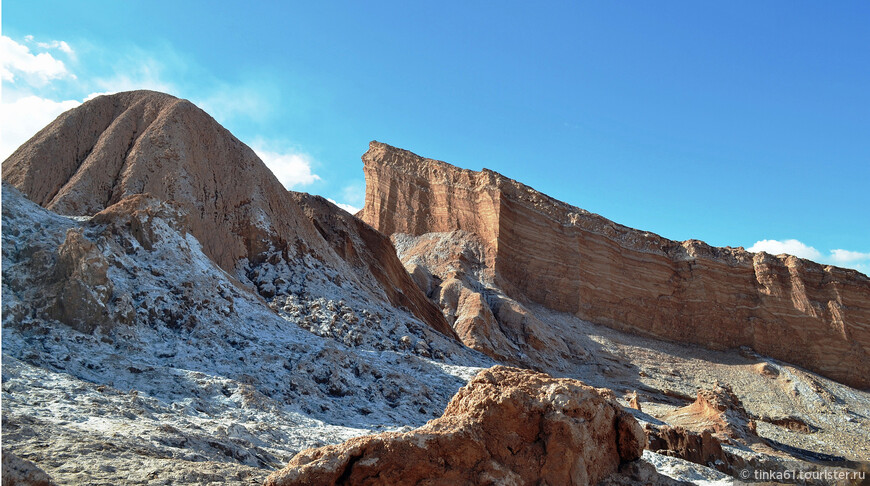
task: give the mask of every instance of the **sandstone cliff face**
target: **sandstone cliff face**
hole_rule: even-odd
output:
[[[646,440],[642,430],[634,418],[608,399],[605,391],[586,386],[576,380],[551,378],[547,375],[526,370],[497,366],[481,372],[455,395],[442,416],[413,431],[405,433],[388,433],[352,439],[342,444],[307,450],[296,455],[284,469],[273,474],[265,481],[268,486],[324,484],[421,484],[444,485],[513,484],[591,485],[616,471],[621,462],[633,461],[641,456]]]
[[[402,233],[418,236],[427,233],[461,230],[479,235],[492,268],[494,284],[515,299],[534,302],[600,324],[627,331],[719,349],[749,345],[761,353],[800,365],[856,387],[870,387],[870,279],[857,271],[827,266],[790,256],[747,252],[740,248],[716,248],[695,240],[678,242],[616,224],[604,218],[556,200],[494,172],[464,170],[374,141],[363,158],[367,184],[366,203],[360,217],[385,234]]]
[[[59,214],[80,216],[96,214],[135,194],[145,194],[162,201],[172,201],[185,216],[186,229],[202,244],[204,253],[230,274],[249,279],[265,299],[273,299],[281,290],[271,273],[258,268],[308,256],[334,271],[355,287],[369,294],[367,298],[405,307],[433,328],[452,334],[443,317],[405,275],[388,242],[376,237],[370,228],[349,220],[342,223],[352,237],[346,241],[327,241],[323,229],[343,218],[339,209],[331,205],[320,205],[318,211],[303,212],[300,201],[285,189],[252,150],[189,101],[150,91],[137,91],[99,97],[65,113],[33,137],[3,163],[1,176],[34,202]],[[371,264],[362,266],[341,259],[348,253],[335,243],[352,245],[354,254]]]

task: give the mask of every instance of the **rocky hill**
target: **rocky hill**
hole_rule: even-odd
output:
[[[172,201],[186,215],[182,225],[202,244],[203,252],[222,268],[246,284],[255,286],[262,297],[272,302],[290,295],[287,278],[280,280],[262,264],[294,266],[306,258],[339,276],[343,282],[336,285],[358,290],[364,299],[405,307],[437,331],[454,338],[454,334],[441,315],[404,274],[393,271],[401,267],[388,240],[360,224],[345,225],[342,240],[327,241],[323,231],[344,217],[336,206],[322,205],[320,211],[304,213],[294,195],[286,190],[255,153],[203,111],[186,100],[151,91],[135,91],[97,98],[65,113],[34,136],[3,163],[2,177],[34,202],[54,212],[70,216],[92,216],[136,194],[147,194],[162,201]],[[387,270],[372,271],[371,264],[376,262]]]
[[[324,269],[313,268],[293,280],[300,290],[288,296],[282,309],[272,309],[257,293],[246,290],[205,255],[198,240],[185,230],[182,213],[174,204],[143,195],[131,196],[90,218],[71,218],[54,214],[25,199],[14,187],[3,184],[3,256],[3,448],[37,463],[62,484],[145,484],[159,480],[174,484],[255,483],[301,450],[399,424],[416,426],[440,414],[444,404],[475,370],[466,367],[490,364],[406,313],[375,303],[355,303],[353,295],[317,278]],[[425,357],[439,356],[437,364]]]
[[[793,363],[856,387],[870,388],[870,278],[856,271],[819,264],[792,256],[748,252],[740,248],[716,248],[695,240],[679,242],[630,228],[554,199],[495,172],[465,170],[374,141],[363,158],[367,186],[365,206],[358,216],[380,231],[400,238],[463,231],[480,241],[480,264],[486,277],[479,286],[524,303],[534,303],[616,329],[718,349],[747,346],[763,354]],[[493,356],[516,354],[498,343],[480,349]],[[457,307],[441,305],[449,319]],[[409,262],[421,252],[413,251],[402,258]],[[495,316],[501,329],[510,328]]]

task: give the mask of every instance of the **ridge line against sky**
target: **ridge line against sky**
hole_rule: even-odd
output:
[[[751,251],[785,253],[870,273],[870,141],[870,94],[870,39],[859,18],[870,18],[870,6],[849,1],[832,8],[776,1],[759,7],[746,2],[718,8],[678,2],[667,7],[554,5],[545,9],[507,4],[501,11],[449,3],[440,8],[381,3],[365,8],[266,3],[251,7],[226,1],[205,12],[198,2],[182,3],[173,17],[160,17],[170,3],[157,1],[150,10],[137,3],[86,2],[90,9],[36,2],[4,1],[0,45],[2,96],[0,154],[3,158],[59,114],[98,94],[135,89],[153,89],[190,99],[251,146],[288,188],[321,194],[352,213],[364,203],[364,182],[359,157],[373,138],[466,168],[495,170],[552,196],[624,224],[677,240],[696,238],[717,246],[744,246]]]

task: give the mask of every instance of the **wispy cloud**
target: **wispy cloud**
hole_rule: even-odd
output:
[[[786,253],[802,258],[814,260],[818,260],[822,258],[822,253],[815,248],[807,245],[795,239],[790,239],[786,240],[764,240],[758,241],[752,246],[748,248],[748,251],[755,252],[766,252],[775,255]]]
[[[341,195],[340,197],[341,201],[327,197],[327,200],[344,210],[352,214],[355,214],[360,211],[364,204],[365,196],[365,181],[357,181],[345,186],[339,191]]]
[[[328,197],[327,200],[335,205],[351,214],[355,214],[360,211],[361,208],[348,204],[338,202]]]
[[[830,260],[838,264],[845,265],[852,263],[864,261],[870,262],[870,252],[859,252],[840,249],[831,250]]]
[[[31,95],[13,101],[0,103],[0,152],[0,160],[4,160],[9,156],[23,143],[62,113],[81,104],[80,102],[75,100],[56,101]]]
[[[54,57],[51,53],[45,52],[34,54],[26,45],[21,44],[6,36],[0,36],[0,78],[5,82],[13,83],[20,80],[39,86],[43,86],[53,80],[68,77],[76,77],[67,68],[63,61]],[[64,46],[72,53],[72,49],[64,42]]]
[[[0,160],[5,160],[15,149],[63,112],[80,104],[79,100],[58,100],[40,96],[35,93],[37,89],[44,87],[57,80],[75,80],[76,76],[69,70],[64,62],[47,52],[33,53],[29,47],[6,36],[0,36],[0,77],[5,85],[0,103]],[[27,36],[24,41],[41,49],[56,49],[69,56],[73,54],[72,48],[65,41],[36,42],[32,36]]]
[[[115,69],[113,73],[92,78],[89,88],[93,92],[84,99],[87,101],[100,95],[111,94],[131,90],[146,89],[174,94],[178,93],[178,88],[174,83],[167,81],[167,68],[164,61],[160,60],[153,54],[142,51],[135,53],[135,58],[127,56],[115,62]]]
[[[224,82],[216,83],[204,92],[191,99],[195,103],[221,123],[223,124],[240,119],[257,122],[265,121],[273,114],[279,94],[269,83],[246,82],[237,83],[228,83]]]
[[[856,269],[866,273],[870,270],[870,252],[860,252],[841,249],[830,250],[827,255],[813,247],[795,239],[785,240],[764,240],[758,241],[747,250],[753,252],[759,252],[763,251],[775,255],[784,253],[812,260],[821,263]]]
[[[309,185],[321,179],[318,175],[314,173],[312,168],[313,160],[310,156],[304,153],[287,151],[280,152],[265,149],[261,146],[255,146],[254,150],[258,156],[262,159],[265,164],[288,190],[292,190]]]
[[[40,42],[35,40],[34,36],[30,35],[26,35],[24,39],[27,43],[35,44],[39,48],[48,50],[49,49],[56,49],[68,55],[74,55],[74,51],[67,42],[63,41],[54,40],[46,42]]]
[[[347,204],[360,207],[364,205],[365,199],[365,180],[361,180],[347,185],[341,191],[343,201]]]

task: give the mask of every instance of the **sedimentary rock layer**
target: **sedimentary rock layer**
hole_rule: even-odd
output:
[[[367,187],[362,219],[386,234],[405,233],[417,236],[427,233],[461,230],[477,234],[487,249],[487,260],[492,262],[495,284],[514,298],[531,301],[618,329],[720,349],[747,346],[772,357],[795,363],[853,386],[870,387],[870,278],[856,271],[819,264],[792,256],[748,252],[741,248],[714,248],[698,240],[672,241],[651,233],[632,229],[554,199],[492,171],[468,171],[374,141],[363,158]]]
[[[576,380],[552,378],[545,374],[520,369],[497,366],[481,372],[455,395],[442,416],[413,431],[405,433],[387,433],[353,439],[341,444],[306,450],[296,455],[284,469],[273,474],[265,481],[268,486],[324,484],[421,484],[444,485],[511,484],[591,485],[617,470],[620,463],[638,459],[647,441],[636,419],[606,398],[607,391],[586,386]]]
[[[320,204],[317,211],[303,211],[299,199],[286,190],[254,152],[203,111],[188,101],[157,92],[135,91],[99,97],[63,114],[18,149],[2,166],[2,177],[39,205],[63,215],[91,216],[131,196],[143,193],[162,201],[172,201],[186,216],[186,229],[202,244],[204,253],[233,276],[251,272],[253,266],[309,255],[376,299],[388,299],[390,304],[405,307],[434,328],[453,336],[447,322],[404,273],[388,239],[377,237],[372,229],[354,222],[334,205]],[[340,241],[327,241],[328,225],[345,220],[342,227],[349,237]],[[362,266],[341,259],[350,253],[371,264]],[[258,288],[273,282],[253,282]]]

